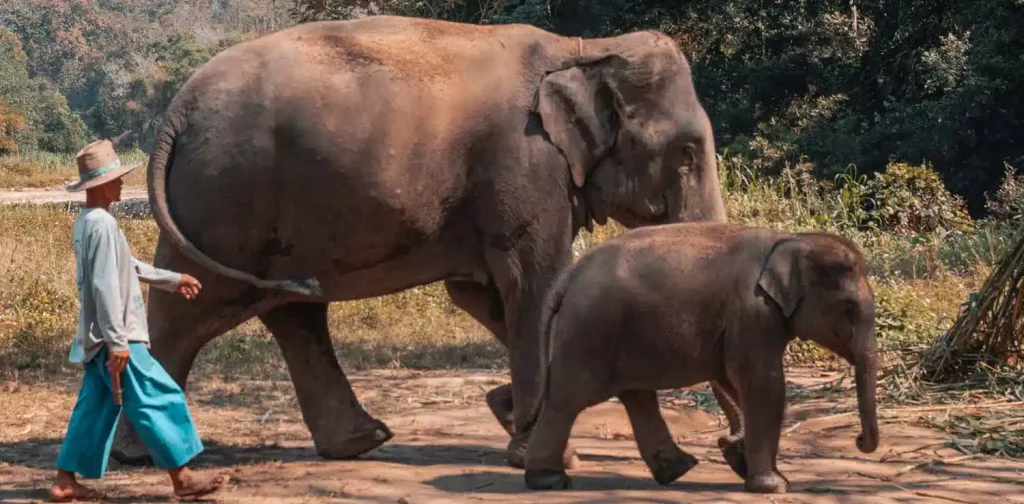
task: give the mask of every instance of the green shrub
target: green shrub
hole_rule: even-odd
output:
[[[870,216],[882,230],[904,235],[951,231],[970,232],[973,228],[973,224],[967,212],[962,198],[949,192],[943,184],[938,175],[929,165],[915,166],[906,163],[894,162],[888,165],[885,172],[878,172],[867,183],[866,202]]]
[[[1024,175],[1018,175],[1015,168],[1008,164],[1004,164],[1005,168],[1004,180],[993,195],[986,194],[986,207],[993,219],[1019,221],[1024,219]]]

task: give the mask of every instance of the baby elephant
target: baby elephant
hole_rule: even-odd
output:
[[[785,405],[785,385],[782,359],[786,345],[796,337],[815,341],[854,365],[862,430],[855,442],[861,452],[872,453],[879,445],[875,400],[876,371],[875,304],[864,261],[855,245],[841,237],[826,233],[788,234],[761,228],[715,223],[682,223],[635,229],[598,246],[564,271],[549,293],[541,322],[542,348],[547,366],[542,372],[543,393],[534,408],[525,466],[525,482],[530,489],[561,489],[571,487],[561,457],[573,424],[581,411],[617,395],[627,411],[641,456],[659,484],[668,485],[693,468],[698,460],[676,446],[661,415],[655,391],[711,382],[731,425],[732,435],[718,440],[726,459],[750,492],[785,493],[790,485],[775,466]]]

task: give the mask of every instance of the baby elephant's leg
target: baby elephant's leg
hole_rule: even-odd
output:
[[[626,408],[640,453],[658,483],[662,485],[667,485],[678,479],[698,464],[697,459],[679,448],[674,442],[661,414],[655,391],[631,390],[619,394],[619,398]]]
[[[486,401],[489,407],[502,426],[512,438],[509,443],[507,451],[509,458],[509,463],[512,467],[523,468],[529,433],[522,435],[516,435],[513,412],[512,389],[510,383],[493,389],[486,394]],[[580,463],[576,449],[570,441],[566,446],[563,456],[563,464],[565,469],[572,469]]]
[[[711,388],[726,416],[730,427],[730,435],[718,438],[718,445],[726,461],[737,475],[745,479],[748,471],[746,458],[744,438],[745,435],[742,412],[738,399],[738,395],[735,389],[729,382],[711,382]]]
[[[743,406],[745,433],[745,452],[748,469],[745,481],[745,489],[750,492],[763,493],[785,493],[789,491],[789,481],[778,471],[776,462],[785,406],[785,384],[781,361],[760,372],[750,373],[743,381],[740,392],[740,401]]]
[[[552,394],[545,402],[537,421],[531,432],[525,455],[525,482],[528,488],[535,490],[559,490],[571,488],[571,480],[565,472],[566,464],[562,456],[568,444],[572,426],[583,407],[579,407],[564,395]]]

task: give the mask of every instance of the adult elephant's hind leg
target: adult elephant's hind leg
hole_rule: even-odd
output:
[[[272,309],[260,317],[277,341],[285,358],[305,423],[311,432],[316,452],[324,458],[340,459],[357,457],[392,439],[393,435],[386,425],[369,415],[361,406],[334,353],[327,324],[327,303],[289,303]]]
[[[500,294],[495,287],[483,285],[475,282],[450,280],[445,282],[446,289],[453,304],[463,310],[494,335],[497,340],[507,347],[507,330],[504,318],[504,310]],[[514,424],[512,390],[511,384],[505,384],[490,390],[486,395],[486,402],[489,408],[502,427],[510,436],[514,435]]]
[[[187,381],[194,362],[201,349],[214,338],[230,330],[280,301],[277,295],[228,279],[216,278],[192,264],[162,238],[156,249],[154,265],[174,271],[190,272],[202,282],[203,288],[199,296],[191,300],[186,300],[176,293],[153,288],[149,289],[147,320],[150,338],[150,352],[182,390],[186,389]],[[153,459],[122,414],[112,446],[111,457],[125,465],[151,465]]]

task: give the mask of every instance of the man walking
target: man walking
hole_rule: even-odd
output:
[[[157,288],[177,292],[188,299],[195,297],[202,286],[190,275],[159,269],[134,258],[122,231],[109,211],[110,204],[120,199],[124,176],[139,166],[122,166],[109,140],[88,144],[76,156],[81,180],[66,189],[73,192],[86,190],[86,204],[75,221],[73,235],[80,306],[78,327],[70,351],[70,362],[84,364],[85,375],[57,461],[58,474],[50,492],[53,501],[101,498],[102,494],[76,482],[76,473],[87,479],[101,478],[105,473],[118,418],[122,408],[158,466],[169,471],[175,495],[182,499],[198,497],[217,491],[224,482],[223,476],[199,482],[185,465],[203,450],[180,387],[148,352],[149,337],[139,279]]]

